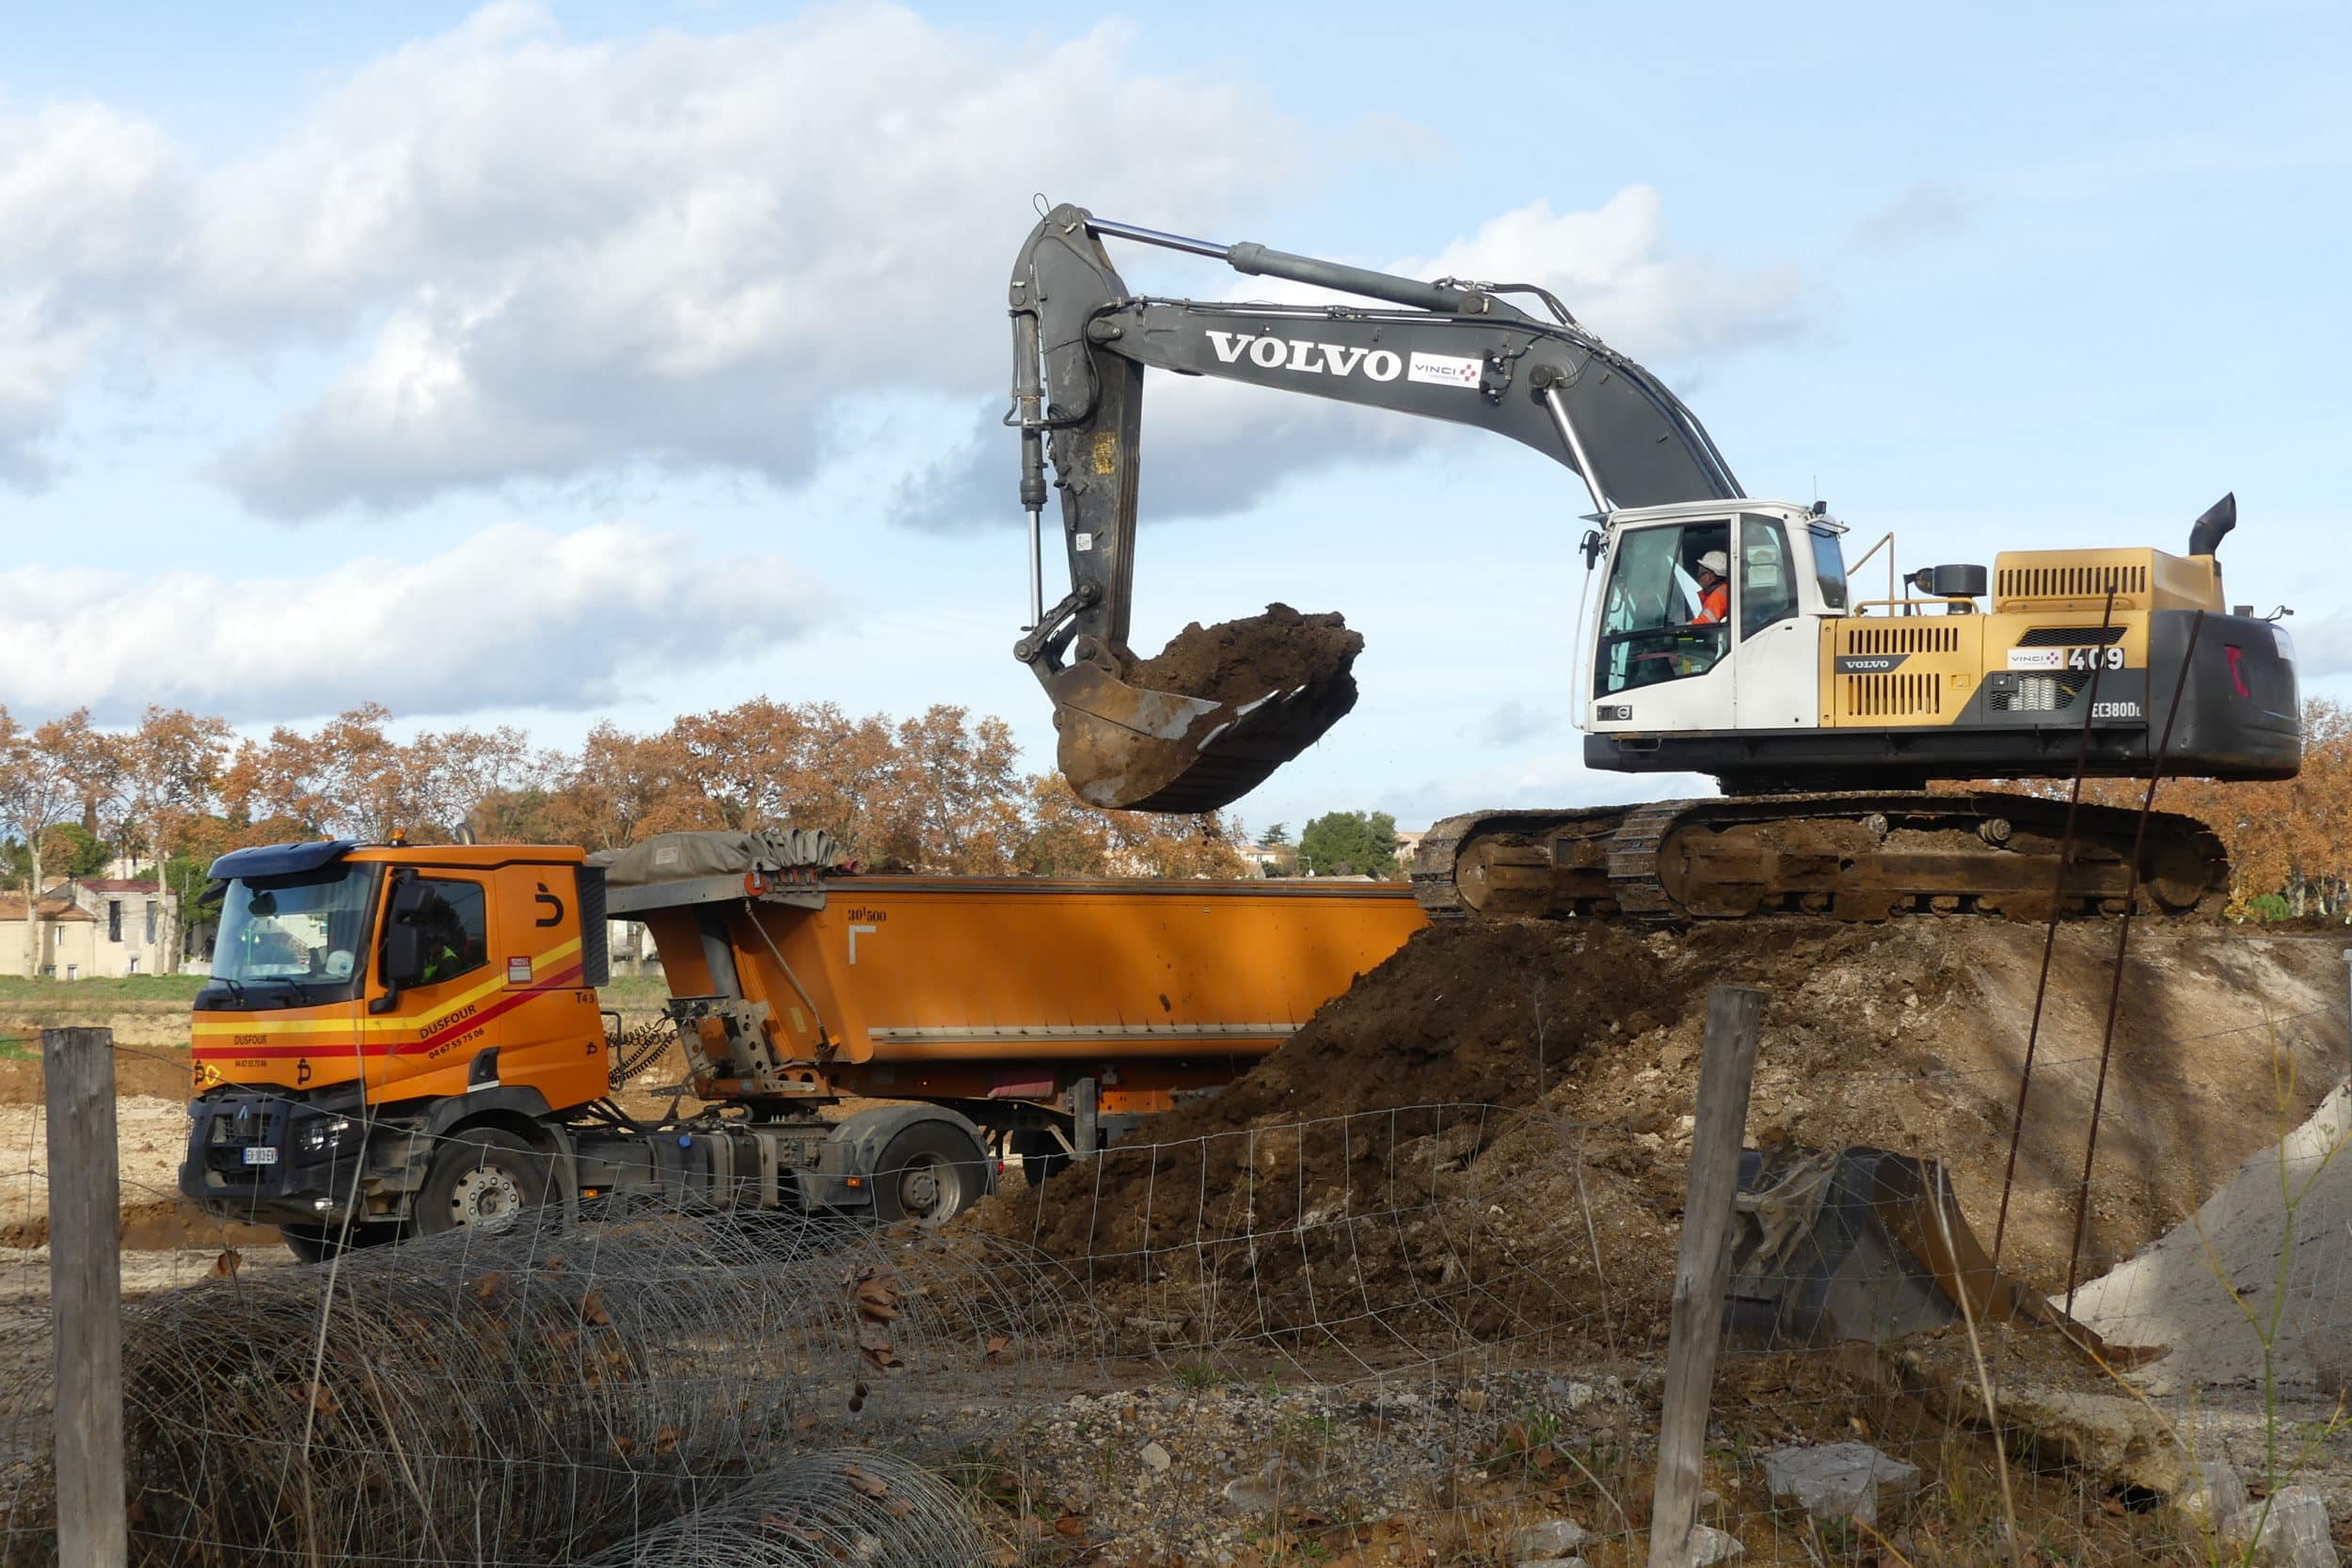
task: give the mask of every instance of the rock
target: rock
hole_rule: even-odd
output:
[[[2120,1395],[2090,1394],[2024,1384],[2003,1384],[1997,1392],[2003,1424],[2025,1427],[2042,1454],[2066,1460],[2116,1485],[2137,1486],[2163,1496],[2178,1496],[2185,1488],[2192,1469],[2166,1422],[2143,1401]]]
[[[1522,1528],[1510,1536],[1506,1553],[1512,1562],[1526,1565],[1549,1560],[1558,1560],[1575,1551],[1591,1539],[1589,1533],[1573,1520],[1560,1517],[1541,1521]]]
[[[2238,1514],[2248,1504],[2247,1489],[2242,1480],[2226,1459],[2199,1462],[2172,1500],[2173,1507],[2188,1517],[2201,1521],[2223,1535],[2231,1533]]]
[[[1298,1473],[1295,1465],[1285,1460],[1276,1458],[1253,1475],[1235,1479],[1222,1489],[1222,1499],[1228,1510],[1237,1514],[1255,1515],[1270,1513],[1289,1479]]]
[[[1701,1524],[1693,1526],[1690,1540],[1691,1560],[1700,1568],[1733,1560],[1744,1556],[1745,1546],[1734,1536],[1709,1526]]]
[[[1875,1526],[1882,1503],[1897,1503],[1917,1490],[1921,1474],[1917,1466],[1896,1460],[1864,1443],[1841,1443],[1775,1449],[1763,1457],[1764,1479],[1775,1501],[1792,1503],[1818,1519],[1850,1518]]]
[[[2235,1538],[2243,1542],[2254,1536],[2252,1560],[2278,1568],[2337,1568],[2339,1560],[2333,1544],[2324,1496],[2315,1487],[2288,1486],[2272,1495],[2265,1513],[2263,1503],[2250,1503],[2237,1515]]]
[[[1172,1462],[1172,1457],[1167,1449],[1156,1442],[1149,1442],[1140,1451],[1141,1462],[1150,1471],[1164,1472],[1168,1469]]]

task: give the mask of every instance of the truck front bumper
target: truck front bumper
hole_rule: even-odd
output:
[[[368,1137],[356,1102],[347,1108],[290,1099],[282,1095],[227,1089],[205,1094],[191,1104],[189,1142],[179,1178],[183,1195],[211,1213],[232,1220],[264,1225],[303,1225],[341,1219],[342,1207],[353,1199]]]

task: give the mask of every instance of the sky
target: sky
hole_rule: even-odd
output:
[[[1041,770],[1054,738],[1044,697],[1009,652],[1026,613],[1004,285],[1040,194],[1130,222],[1406,272],[1533,278],[1696,409],[1752,496],[1827,500],[1862,547],[1891,529],[1903,568],[2019,548],[2184,544],[2192,518],[2234,489],[2241,525],[2221,550],[2231,600],[2289,606],[2307,690],[2352,697],[2352,580],[2341,563],[2352,339],[2352,8],[2333,4],[1931,8],[1492,5],[1450,19],[1425,7],[1099,6],[614,4],[10,8],[0,56],[0,703],[23,720],[86,706],[118,723],[154,701],[224,714],[253,734],[376,700],[414,726],[515,724],[566,747],[603,719],[638,730],[760,695],[903,715],[944,701],[1006,718]],[[1406,828],[1474,807],[1565,805],[1661,794],[1661,781],[1587,773],[1569,719],[1584,492],[1568,468],[1497,437],[1253,388],[1154,376],[1146,388],[1135,644],[1283,602],[1343,612],[1366,637],[1356,712],[1237,807],[1256,829],[1340,808],[1388,810]],[[1114,256],[1138,290],[1263,296],[1222,268],[1127,246]]]

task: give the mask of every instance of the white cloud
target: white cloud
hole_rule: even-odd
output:
[[[1499,283],[1533,283],[1554,292],[1582,324],[1637,359],[1668,363],[1720,354],[1790,336],[1802,327],[1808,294],[1802,277],[1790,267],[1734,268],[1677,250],[1668,240],[1660,191],[1638,183],[1623,188],[1597,209],[1556,214],[1541,199],[1499,215],[1426,260],[1407,261],[1391,270],[1423,277],[1453,277]]]
[[[1901,250],[1945,239],[1965,229],[1973,217],[1978,202],[1974,195],[1937,181],[1925,180],[1913,183],[1889,203],[1866,216],[1856,227],[1850,241],[1854,249],[1873,251]]]
[[[57,463],[52,450],[61,402],[109,338],[118,299],[154,265],[171,231],[173,160],[163,137],[151,127],[94,105],[66,105],[18,118],[0,111],[0,481],[35,488],[53,477]]]
[[[2300,627],[2289,626],[2300,676],[2309,679],[2352,673],[2352,611],[2342,610]]]
[[[0,704],[38,714],[89,705],[105,722],[132,720],[145,704],[159,701],[249,721],[331,712],[372,699],[416,717],[510,707],[584,708],[612,703],[625,695],[625,669],[702,666],[755,653],[799,638],[822,615],[822,591],[774,555],[700,559],[689,540],[614,523],[563,534],[510,523],[490,528],[437,556],[410,562],[366,558],[302,576],[226,578],[178,570],[149,578],[100,571],[27,568],[0,573],[0,598],[13,607],[10,636],[0,640]]]
[[[1291,123],[1245,89],[1143,75],[1125,66],[1115,27],[1057,46],[1009,52],[880,5],[824,9],[783,25],[699,37],[667,32],[623,43],[572,44],[532,8],[501,4],[451,33],[392,53],[335,87],[281,146],[208,176],[187,277],[189,321],[230,339],[284,330],[289,316],[330,336],[377,315],[373,344],[323,398],[226,457],[217,472],[253,508],[294,518],[349,502],[403,505],[448,486],[569,474],[630,460],[740,467],[788,483],[805,477],[844,393],[984,387],[1004,377],[1003,283],[1036,187],[1215,219],[1286,177]]]
[[[0,125],[0,477],[37,483],[53,469],[60,403],[110,341],[149,353],[193,349],[263,365],[292,348],[335,356],[331,385],[221,451],[209,471],[258,513],[286,519],[417,505],[444,491],[655,467],[723,467],[798,483],[837,445],[845,404],[878,396],[984,398],[1008,378],[1004,281],[1037,188],[1146,223],[1213,234],[1263,219],[1318,158],[1312,136],[1251,87],[1137,70],[1115,24],[1066,42],[1008,46],[877,3],[821,8],[776,25],[575,42],[537,6],[504,2],[326,82],[290,131],[246,157],[198,167],[152,127],[99,106],[71,106]],[[1633,185],[1589,213],[1526,204],[1398,270],[1544,283],[1629,353],[1693,361],[1795,328],[1806,301],[1787,270],[1726,267],[1672,245],[1657,191]],[[1343,457],[1418,451],[1436,433],[1372,413],[1213,384],[1153,395],[1148,468],[1158,515],[1243,506],[1285,474]],[[969,443],[913,485],[902,515],[933,528],[1006,515],[1004,436],[992,405]],[[1322,150],[1341,158],[1400,158],[1412,128],[1368,121]]]

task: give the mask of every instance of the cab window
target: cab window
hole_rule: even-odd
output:
[[[487,936],[484,888],[475,881],[421,877],[418,881],[427,894],[414,920],[423,934],[421,984],[436,985],[483,967],[487,961]]]
[[[1712,554],[1720,564],[1728,561],[1731,529],[1727,520],[1637,529],[1621,535],[1612,566],[1599,626],[1596,696],[1706,673],[1728,652],[1730,629],[1708,606],[1698,579],[1704,559]]]
[[[1848,609],[1848,581],[1838,532],[1817,524],[1807,528],[1811,536],[1816,576],[1825,610],[1833,613],[1843,612]]]
[[[1743,638],[1797,613],[1797,594],[1787,532],[1781,521],[1749,515],[1741,519],[1740,587],[1739,619]]]

